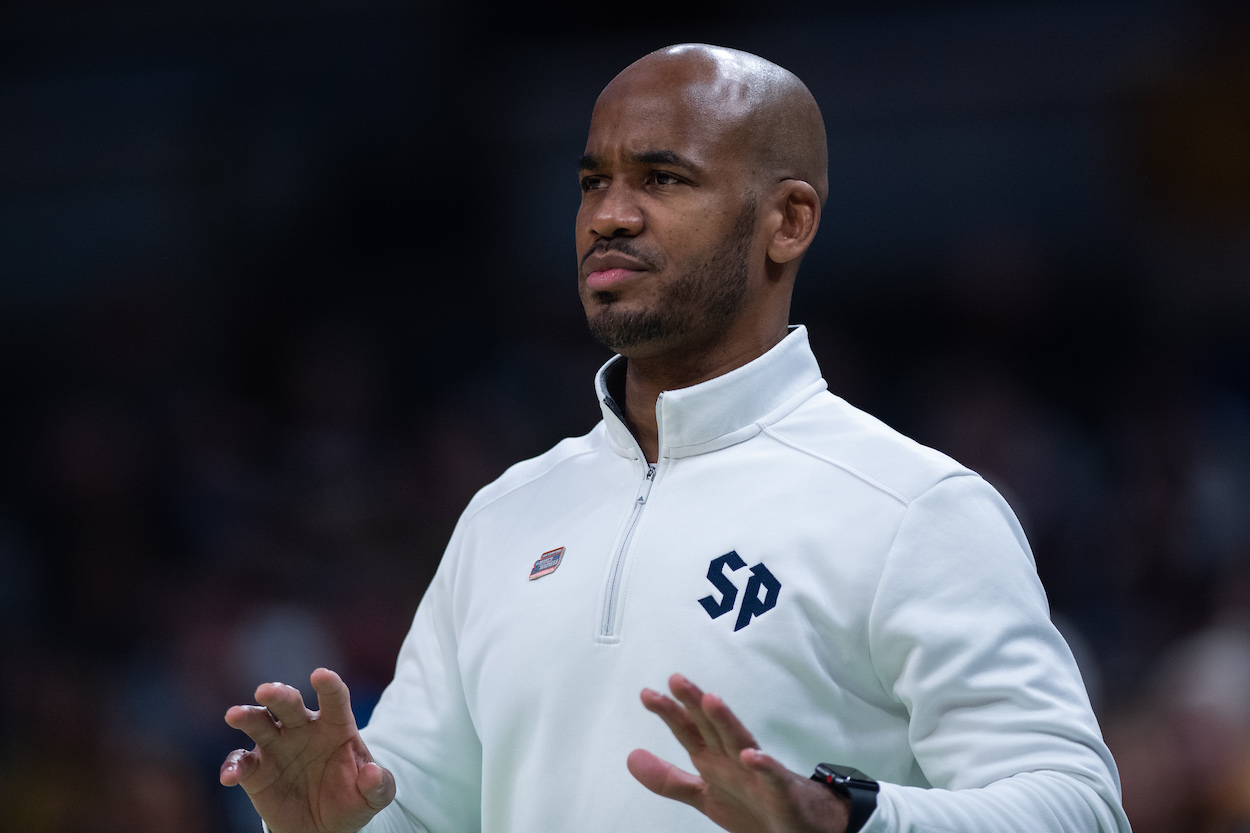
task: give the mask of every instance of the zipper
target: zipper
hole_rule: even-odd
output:
[[[615,636],[613,625],[617,606],[624,563],[637,525],[653,484],[656,472],[656,464],[647,463],[647,471],[640,485],[622,541],[614,556],[608,582],[602,619],[598,636],[609,638]]]

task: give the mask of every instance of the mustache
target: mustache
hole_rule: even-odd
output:
[[[635,259],[650,269],[654,269],[659,265],[655,256],[637,246],[630,240],[626,238],[602,238],[591,245],[582,256],[579,262],[579,266],[584,266],[586,260],[592,255],[610,252],[616,252]]]

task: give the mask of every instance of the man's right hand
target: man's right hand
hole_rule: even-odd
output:
[[[355,833],[395,797],[395,780],[390,772],[374,762],[360,736],[351,708],[347,686],[335,672],[319,667],[310,677],[321,711],[308,711],[298,690],[282,683],[266,683],[256,688],[256,706],[232,706],[225,715],[227,724],[246,733],[256,744],[255,750],[236,750],[227,757],[220,770],[220,782],[226,786],[241,785],[273,833]]]

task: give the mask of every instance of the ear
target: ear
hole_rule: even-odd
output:
[[[781,182],[775,190],[769,217],[771,221],[767,252],[769,259],[778,264],[790,263],[801,257],[811,244],[819,224],[821,209],[821,201],[813,186],[805,181],[796,179],[786,179]]]

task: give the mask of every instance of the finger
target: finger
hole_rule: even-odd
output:
[[[634,777],[648,789],[664,797],[679,801],[699,809],[701,808],[706,784],[701,778],[686,772],[672,764],[645,750],[637,749],[630,753],[627,759],[627,768]]]
[[[755,749],[759,746],[752,734],[741,722],[718,695],[709,693],[704,695],[702,702],[703,711],[716,731],[722,747],[731,755],[737,756],[745,749]]]
[[[650,689],[644,689],[641,694],[641,699],[645,708],[658,716],[663,720],[680,744],[692,755],[704,751],[706,746],[699,728],[693,723],[685,709],[669,697]]]
[[[355,720],[350,703],[350,696],[348,688],[337,673],[325,668],[317,668],[309,678],[317,695],[321,719],[336,725],[355,728]]]
[[[373,811],[379,811],[391,803],[396,793],[396,785],[393,775],[387,770],[374,762],[369,762],[362,767],[357,777],[357,788]]]
[[[704,693],[693,683],[680,674],[673,674],[669,680],[670,689],[676,698],[685,707],[690,719],[698,729],[704,745],[709,749],[723,754],[725,749],[718,732],[703,709],[703,701]]]
[[[279,729],[269,711],[264,706],[254,705],[232,706],[225,715],[225,722],[233,728],[243,731],[259,746],[267,745],[280,736]]]
[[[277,682],[263,684],[257,688],[255,696],[258,703],[268,708],[283,728],[298,728],[308,723],[309,715],[299,691],[293,687],[283,683]]]
[[[238,785],[255,772],[259,765],[259,758],[255,753],[242,749],[237,749],[229,754],[220,768],[219,777],[220,783],[228,787]]]

